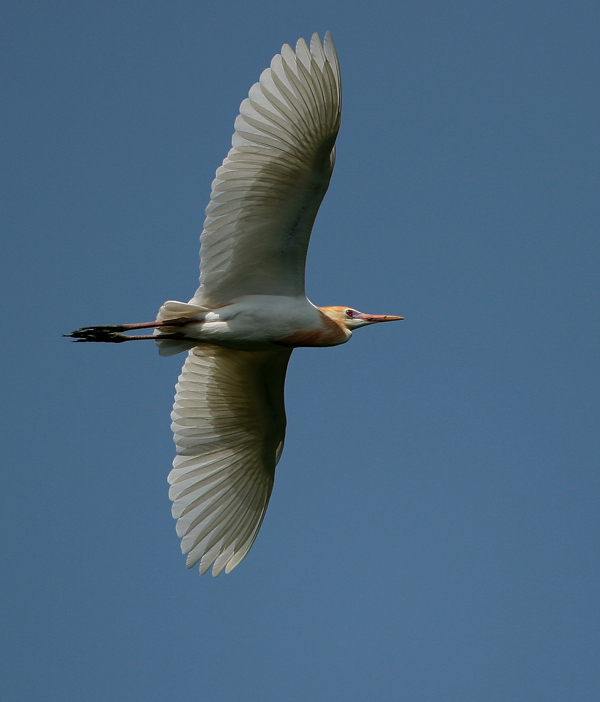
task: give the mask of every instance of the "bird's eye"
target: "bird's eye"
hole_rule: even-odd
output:
[[[345,311],[345,315],[350,318],[353,318],[355,314],[355,311],[351,309],[346,309]]]

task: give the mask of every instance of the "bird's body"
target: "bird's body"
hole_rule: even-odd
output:
[[[162,328],[161,333],[166,334],[179,332],[186,341],[208,343],[234,349],[249,350],[264,350],[277,346],[330,346],[343,343],[351,337],[350,330],[338,324],[325,313],[308,301],[305,296],[292,297],[268,295],[250,295],[241,297],[230,304],[212,309],[199,306],[194,310],[195,305],[169,301],[159,310],[158,320],[172,319],[185,311],[185,316],[191,315],[190,322],[182,328]],[[176,347],[177,341],[170,340],[160,341],[160,331],[156,337],[161,348],[169,349],[168,343]]]
[[[189,303],[169,301],[162,306],[154,323],[81,328],[70,335],[79,341],[117,342],[154,338],[162,356],[189,350],[177,387],[172,422],[178,454],[169,478],[173,512],[189,568],[200,561],[200,573],[230,571],[245,557],[256,537],[266,511],[285,436],[284,382],[288,362],[294,347],[333,346],[347,342],[355,328],[378,322],[402,319],[396,316],[368,315],[346,307],[316,307],[305,297],[304,270],[311,229],[332,174],[341,110],[341,87],[338,60],[329,32],[322,43],[315,33],[309,45],[299,39],[295,52],[285,44],[240,106],[231,149],[215,177],[201,240],[200,286]],[[154,335],[126,336],[123,332],[154,327]]]

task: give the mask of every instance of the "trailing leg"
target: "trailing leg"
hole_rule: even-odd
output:
[[[63,336],[72,338],[76,341],[81,342],[95,342],[118,343],[133,340],[156,339],[156,335],[137,335],[127,336],[124,332],[140,329],[149,328],[174,327],[183,327],[191,321],[189,318],[180,318],[146,323],[96,326],[83,327],[68,334]],[[183,334],[176,333],[161,335],[163,338],[178,339],[183,338]]]

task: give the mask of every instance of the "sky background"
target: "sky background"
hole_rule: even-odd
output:
[[[600,5],[596,2],[474,1],[142,2],[21,2],[3,0],[0,25],[3,155],[2,182],[3,437],[0,695],[11,702],[316,701],[406,700],[412,702],[595,702],[600,698],[598,360]],[[214,172],[227,152],[239,103],[281,45],[331,29],[342,64],[344,104],[336,170],[314,231],[308,261],[307,293],[317,305],[342,304],[368,312],[404,315],[406,321],[359,331],[345,347],[294,352],[287,381],[288,435],[269,511],[251,554],[233,573],[214,578],[186,570],[170,512],[166,481],[174,451],[168,422],[173,389],[184,357],[160,358],[152,344],[75,345],[59,336],[83,325],[152,320],[165,299],[189,299],[197,286],[198,240]]]

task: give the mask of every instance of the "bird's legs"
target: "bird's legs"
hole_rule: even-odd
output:
[[[163,334],[159,336],[153,335],[127,335],[121,332],[125,332],[147,328],[176,327],[183,327],[191,321],[188,317],[170,320],[156,321],[147,323],[112,325],[83,327],[68,334],[63,336],[72,338],[75,342],[96,342],[121,343],[126,341],[137,340],[155,339],[162,338],[177,339],[184,338],[182,334],[178,332]]]

